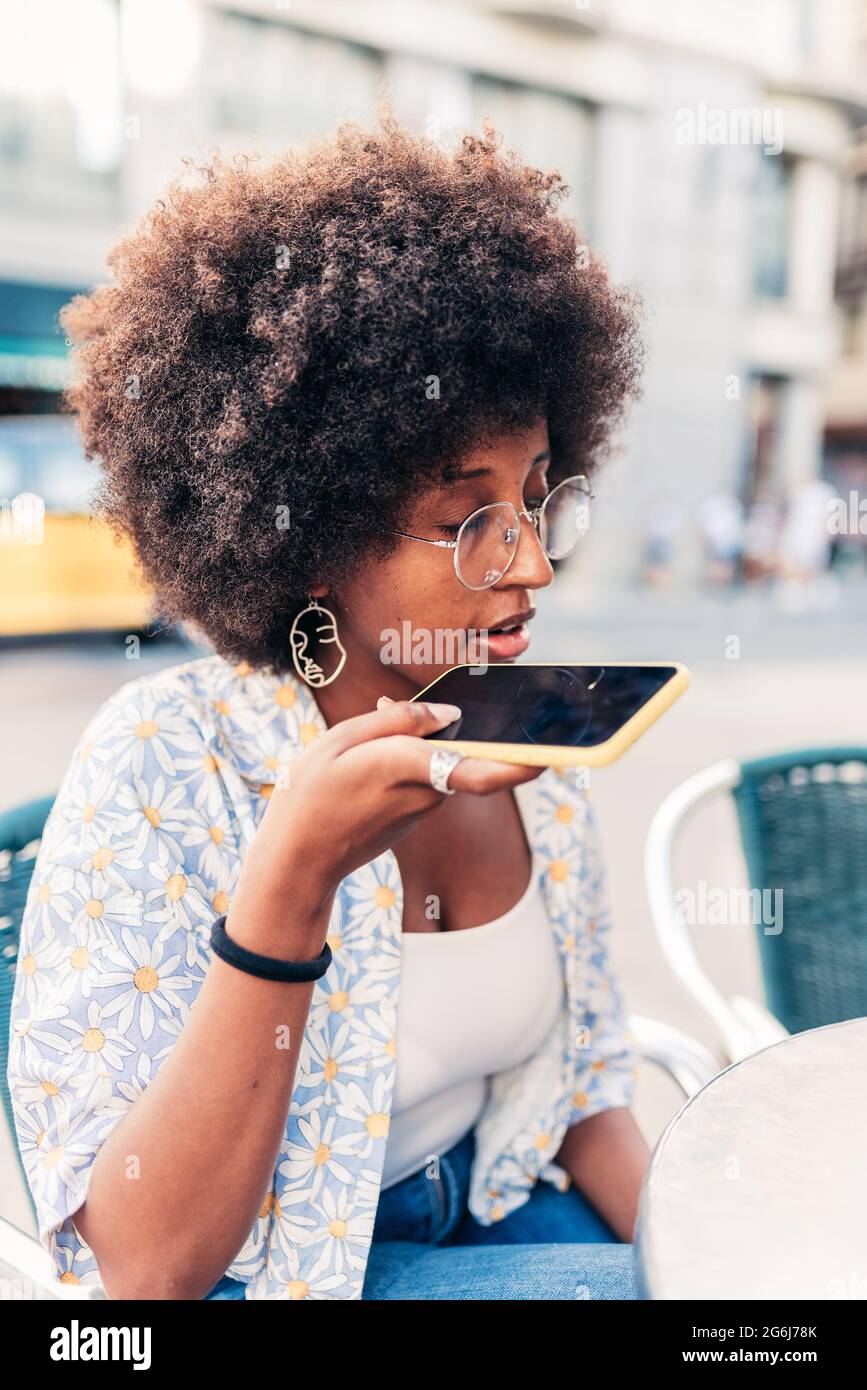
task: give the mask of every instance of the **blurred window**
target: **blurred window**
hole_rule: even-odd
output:
[[[592,240],[593,234],[590,192],[592,173],[591,157],[593,126],[590,106],[574,97],[477,75],[473,82],[473,120],[477,127],[482,115],[488,115],[503,133],[503,146],[515,145],[519,150],[525,162],[545,170],[557,167],[570,187],[569,197],[561,206],[565,214],[575,219],[580,230]]]
[[[844,346],[846,351],[854,353],[862,350],[862,330],[861,319],[867,307],[867,173],[845,180],[842,191],[839,248],[836,281],[836,296],[845,316]],[[863,155],[867,163],[867,146]]]
[[[766,155],[761,146],[757,146],[753,192],[754,212],[754,261],[753,265],[754,291],[758,297],[776,299],[785,297],[788,291],[792,182],[792,160],[785,155]]]
[[[28,0],[4,7],[0,65],[0,204],[35,211],[62,205],[65,221],[113,209],[117,195],[122,132],[117,6],[114,0]]]
[[[779,455],[782,439],[782,421],[785,397],[788,381],[786,377],[755,374],[750,377],[748,385],[741,495],[748,504],[758,496],[770,496],[776,492],[781,471]]]
[[[243,144],[251,135],[256,137],[256,147],[267,155],[311,134],[325,134],[343,117],[372,118],[378,94],[377,84],[382,72],[382,60],[377,52],[346,41],[297,30],[280,23],[210,9],[206,17],[202,69],[202,95],[208,128],[214,131],[223,144]]]
[[[87,515],[98,472],[96,464],[85,459],[78,439],[74,421],[69,416],[0,417],[0,498],[11,499],[22,493],[34,493],[42,499],[49,513]]]

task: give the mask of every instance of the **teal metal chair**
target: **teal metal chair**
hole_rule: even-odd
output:
[[[54,797],[47,795],[0,814],[0,1090],[9,1131],[14,1137],[15,1131],[7,1081],[10,1017],[17,961],[20,926],[39,843]],[[35,1213],[20,1154],[16,1143],[15,1150],[31,1205]]]
[[[843,746],[786,752],[752,761],[723,760],[688,779],[665,799],[653,820],[647,840],[645,870],[651,912],[661,944],[672,969],[719,1027],[731,1063],[792,1033],[867,1015],[867,746]],[[671,857],[677,831],[696,806],[724,792],[734,799],[751,891],[782,890],[782,930],[767,930],[766,918],[755,923],[767,1006],[742,998],[727,1000],[700,967],[687,924],[678,911]]]

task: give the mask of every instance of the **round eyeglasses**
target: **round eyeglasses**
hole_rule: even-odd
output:
[[[562,480],[538,505],[519,511],[509,502],[491,503],[474,511],[458,528],[455,540],[434,540],[394,530],[390,533],[452,551],[456,575],[463,585],[472,590],[481,590],[496,584],[508,570],[517,551],[520,537],[520,517],[526,517],[533,523],[544,551],[550,559],[561,559],[572,553],[589,528],[589,501],[595,497],[584,474]]]

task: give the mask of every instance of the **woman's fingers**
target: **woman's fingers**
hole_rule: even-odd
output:
[[[449,789],[482,795],[513,787],[535,779],[546,769],[542,767],[531,767],[466,756],[456,766],[447,779]]]
[[[534,779],[545,771],[545,767],[534,767],[463,755],[449,776],[448,787],[455,790],[483,794],[515,786]],[[449,741],[435,741],[396,735],[381,746],[381,752],[387,758],[391,778],[395,784],[410,785],[416,784],[431,789],[430,766],[432,757],[437,750],[460,752],[459,748],[452,750]]]
[[[461,712],[458,706],[421,701],[389,701],[375,711],[347,719],[333,726],[328,732],[329,743],[338,753],[370,740],[396,735],[408,735],[419,737],[445,727],[460,718]]]
[[[329,730],[329,736],[339,754],[374,740],[389,739],[388,760],[395,783],[416,783],[430,788],[430,760],[437,748],[449,749],[448,741],[435,742],[423,737],[444,727],[461,716],[457,706],[421,701],[392,701],[388,696],[381,696],[376,711],[343,721]],[[538,777],[546,769],[465,756],[449,776],[449,789],[482,795],[519,785]]]

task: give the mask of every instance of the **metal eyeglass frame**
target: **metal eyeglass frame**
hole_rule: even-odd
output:
[[[433,540],[389,528],[389,533],[416,540],[439,548],[452,550],[456,577],[466,587],[472,589],[482,589],[493,587],[508,571],[518,551],[518,543],[501,575],[490,584],[479,586],[467,585],[458,572],[457,559],[458,549],[465,527],[481,513],[494,507],[509,506],[516,517],[515,527],[520,535],[520,517],[527,517],[533,524],[540,543],[547,557],[552,559],[541,539],[540,525],[542,516],[547,505],[560,489],[568,484],[579,483],[585,485],[579,489],[592,501],[596,495],[591,489],[586,475],[574,475],[560,481],[539,504],[530,508],[518,510],[511,502],[490,503],[474,510],[462,523],[454,540],[437,539]],[[581,538],[579,531],[574,545],[566,554],[571,554]]]

